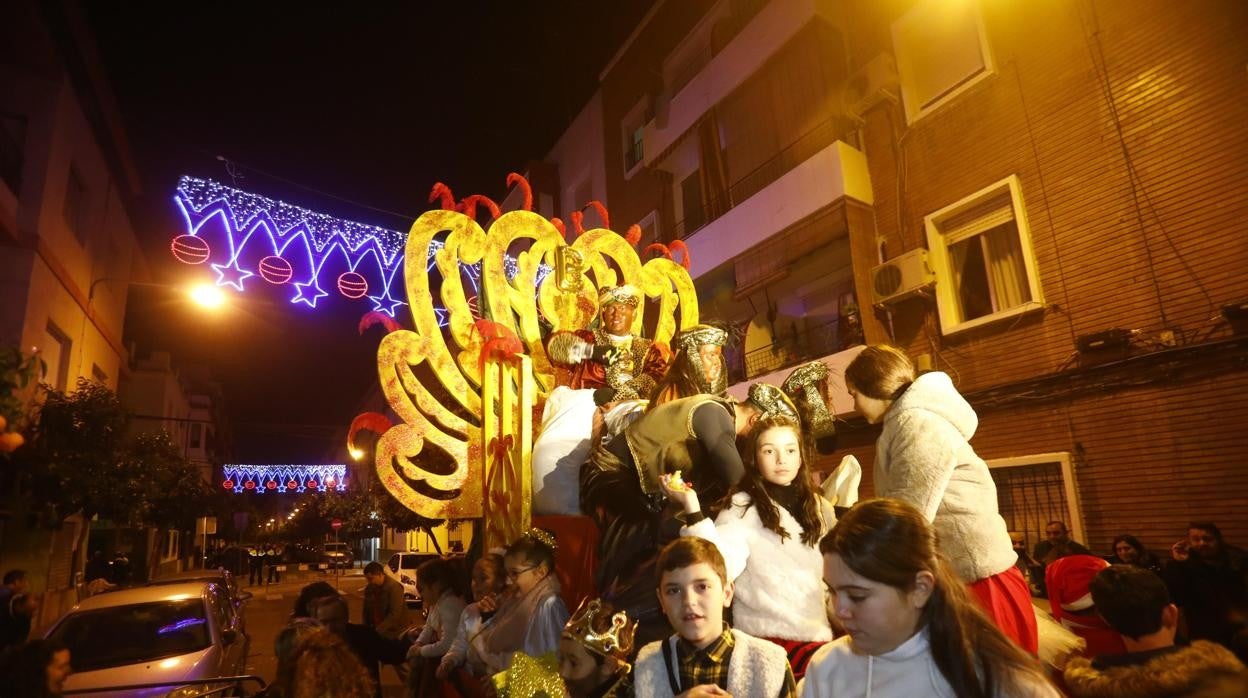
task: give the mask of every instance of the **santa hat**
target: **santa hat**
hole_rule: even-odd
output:
[[[1071,555],[1057,560],[1047,566],[1045,577],[1051,608],[1055,617],[1060,618],[1063,611],[1085,611],[1093,606],[1089,585],[1099,572],[1110,565],[1104,559],[1091,555]]]

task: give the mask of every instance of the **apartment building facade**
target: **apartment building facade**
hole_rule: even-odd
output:
[[[81,8],[72,3],[22,1],[6,3],[0,13],[0,158],[0,298],[0,343],[39,353],[47,369],[41,380],[59,389],[73,390],[79,378],[94,380],[116,391],[127,362],[122,336],[129,280],[144,273],[128,206],[139,190],[139,177]],[[11,517],[3,532],[4,569],[25,568],[35,588],[44,593],[37,625],[54,619],[77,600],[75,585],[84,562],[88,523],[76,514],[61,522],[50,521],[39,503],[18,499],[4,503]],[[34,522],[59,524],[54,530]]]
[[[1034,543],[1048,519],[1062,519],[1097,550],[1125,531],[1164,551],[1193,519],[1216,520],[1232,541],[1248,541],[1248,483],[1240,474],[1248,449],[1240,435],[1248,421],[1248,358],[1242,334],[1248,207],[1246,82],[1248,8],[1233,2],[1141,6],[1124,1],[856,0],[659,0],[600,74],[603,168],[614,229],[640,222],[657,241],[687,245],[704,314],[744,328],[744,346],[732,366],[738,393],[748,380],[772,380],[801,360],[819,358],[842,367],[860,342],[889,342],[905,348],[922,368],[947,371],[981,414],[974,445],[995,469],[1003,516]],[[846,422],[841,453],[816,465],[825,471],[849,453],[864,464],[863,495],[870,495],[875,430],[854,418],[842,385],[834,378],[830,400]]]

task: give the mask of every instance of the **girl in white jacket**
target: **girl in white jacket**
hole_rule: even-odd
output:
[[[873,698],[1058,698],[1059,694],[1045,678],[1038,663],[1002,633],[969,597],[965,586],[937,550],[935,531],[916,508],[897,499],[877,499],[860,503],[846,513],[819,545],[824,559],[824,579],[833,596],[836,616],[848,634],[823,646],[812,659],[799,690],[802,698],[863,696]]]
[[[696,493],[685,483],[666,478],[662,484],[668,496],[684,508],[682,535],[702,537],[714,543],[725,559],[728,580],[734,583],[733,623],[736,628],[755,637],[766,638],[786,648],[795,678],[800,678],[812,653],[833,637],[826,610],[818,541],[835,522],[832,506],[815,491],[810,480],[799,423],[791,416],[768,414],[756,421],[742,456],[746,471],[713,523],[703,515]]]
[[[902,351],[886,345],[871,345],[864,350],[845,368],[845,382],[859,412],[870,423],[884,425],[876,444],[873,482],[876,496],[897,498],[916,507],[935,528],[942,552],[988,614],[1008,636],[1033,655],[1038,651],[1037,625],[1028,587],[1018,568],[1007,526],[998,512],[996,487],[986,464],[968,443],[978,427],[977,415],[943,372],[930,372],[916,377],[914,366]]]

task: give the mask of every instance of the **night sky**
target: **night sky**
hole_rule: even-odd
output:
[[[428,207],[427,194],[436,180],[449,184],[458,198],[474,192],[501,199],[506,174],[545,154],[594,91],[598,74],[652,4],[652,0],[535,0],[531,2],[207,3],[94,2],[86,4],[146,191],[136,203],[136,226],[155,281],[177,283],[199,270],[176,263],[168,252],[169,239],[183,232],[171,200],[178,176],[186,173],[232,183],[218,154],[242,165],[238,187],[336,216],[404,231]],[[349,422],[366,390],[376,382],[375,355],[380,329],[359,337],[354,328],[370,304],[340,300],[312,311],[265,291],[250,285],[242,303],[215,318],[194,314],[161,290],[133,291],[127,333],[140,350],[169,349],[183,362],[206,361],[222,383],[235,436],[237,459],[246,462],[317,462],[334,446],[327,436]]]

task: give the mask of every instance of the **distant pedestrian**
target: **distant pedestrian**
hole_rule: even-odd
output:
[[[249,585],[254,586],[263,582],[263,563],[264,561],[263,550],[257,546],[253,545],[248,548],[248,555],[250,568]]]
[[[280,571],[277,567],[282,563],[279,547],[271,545],[266,548],[265,555],[265,560],[268,567],[267,583],[280,583]]]
[[[13,569],[5,573],[0,591],[0,650],[20,644],[26,640],[30,631],[33,613],[37,605],[36,600],[29,592],[29,584],[25,572],[20,569]]]

